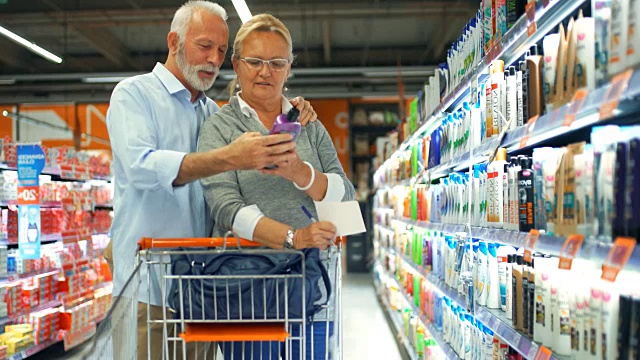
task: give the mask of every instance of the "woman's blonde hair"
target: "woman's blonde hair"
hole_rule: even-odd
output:
[[[259,14],[254,16],[248,21],[243,24],[236,35],[233,46],[232,61],[236,61],[240,58],[240,54],[242,50],[242,44],[243,42],[249,34],[255,31],[266,32],[273,32],[279,34],[287,42],[289,50],[288,59],[291,63],[293,61],[292,42],[290,33],[286,26],[277,18],[270,14]],[[231,98],[235,93],[238,82],[237,78],[230,82],[229,87],[229,94]]]

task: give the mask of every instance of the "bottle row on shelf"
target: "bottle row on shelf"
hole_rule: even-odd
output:
[[[403,317],[403,335],[408,337],[410,346],[414,349],[418,359],[459,359],[476,360],[493,359],[510,360],[519,360],[525,358],[497,336],[489,327],[485,326],[464,308],[459,306],[451,299],[443,295],[423,277],[415,276],[409,271],[397,269],[393,271],[395,264],[386,269],[379,263],[375,269],[377,281],[390,300],[401,313]],[[421,345],[420,339],[424,339],[424,345]]]
[[[633,159],[640,158],[640,126],[621,127],[606,126],[594,128],[591,137],[591,144],[578,143],[559,148],[546,147],[533,149],[533,156],[520,155],[507,158],[506,149],[499,149],[494,160],[473,165],[473,173],[451,173],[435,185],[419,184],[382,188],[377,192],[374,202],[377,207],[392,206],[397,214],[415,220],[449,224],[462,224],[526,232],[535,229],[550,235],[566,236],[577,234],[603,239],[614,239],[619,236],[638,238],[640,234],[640,192],[634,188],[640,178],[640,165]],[[416,155],[413,166],[417,166],[425,159]]]
[[[464,233],[450,234],[407,226],[405,222],[394,221],[391,231],[384,226],[375,232],[376,255],[385,268],[401,276],[415,301],[423,305],[426,313],[442,313],[442,309],[450,309],[454,303],[453,314],[459,316],[462,310],[474,316],[474,321],[479,321],[526,358],[534,358],[538,352],[552,349],[555,357],[570,356],[580,359],[599,358],[603,359],[634,358],[639,352],[640,333],[634,320],[637,316],[639,291],[627,285],[638,282],[638,273],[622,270],[614,282],[601,280],[602,269],[592,262],[576,259],[568,266],[559,266],[559,259],[534,251],[528,258],[525,249],[502,244],[498,238],[491,242],[470,238]],[[436,287],[438,294],[431,303],[427,301],[429,287]],[[434,323],[445,321],[436,317]]]
[[[526,1],[515,0],[506,2],[484,1],[476,17],[463,29],[463,33],[448,51],[447,63],[441,64],[425,87],[423,100],[421,92],[417,101],[420,105],[411,125],[412,139],[420,138],[425,132],[432,136],[433,124],[444,118],[447,125],[443,130],[459,126],[465,119],[468,126],[462,128],[473,127],[477,137],[463,137],[461,133],[447,132],[447,139],[458,145],[464,142],[463,148],[476,146],[481,142],[499,135],[504,130],[513,129],[531,119],[553,111],[603,85],[617,74],[623,73],[625,69],[637,65],[640,61],[637,49],[636,19],[640,17],[640,5],[628,0]],[[558,29],[558,33],[546,34],[554,28]],[[583,16],[583,9],[590,17]]]

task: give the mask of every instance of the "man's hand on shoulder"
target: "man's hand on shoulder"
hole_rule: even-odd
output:
[[[313,122],[317,120],[317,115],[309,101],[304,100],[304,98],[300,96],[294,98],[289,100],[290,104],[300,111],[299,120],[302,126],[306,126],[308,122]]]

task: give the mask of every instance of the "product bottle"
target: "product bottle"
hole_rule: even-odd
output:
[[[511,130],[515,129],[518,125],[518,97],[517,74],[515,66],[510,66],[508,69],[506,81],[507,97],[506,95],[507,103],[507,120],[509,123],[509,129]]]
[[[505,268],[505,274],[506,272],[505,278],[506,304],[505,308],[506,318],[510,320],[513,319],[513,267],[515,260],[516,256],[514,252],[514,254],[509,254],[507,258],[507,262]]]
[[[528,280],[528,312],[527,316],[528,330],[529,335],[532,337],[534,336],[534,327],[536,310],[535,307],[535,280],[536,274],[535,265],[535,261],[542,257],[534,257],[530,263]]]
[[[505,161],[502,175],[503,179],[502,181],[503,189],[502,205],[503,209],[502,211],[503,217],[503,229],[509,229],[510,221],[511,221],[510,216],[509,207],[510,209],[509,198],[509,168],[510,164]]]
[[[522,330],[524,334],[529,335],[529,316],[530,312],[529,305],[529,270],[531,263],[523,260],[522,283],[521,289],[522,293]]]
[[[518,185],[518,174],[520,169],[520,165],[519,161],[517,157],[513,156],[510,160],[509,173],[509,190],[508,194],[509,210],[509,224],[508,228],[515,231],[519,230],[519,208]]]
[[[542,115],[544,107],[544,100],[542,76],[543,65],[542,56],[538,55],[538,50],[537,45],[533,45],[530,51],[530,55],[526,57],[526,61],[528,72],[528,104],[529,102],[528,110],[530,118]]]
[[[521,169],[518,174],[519,218],[519,230],[523,232],[528,232],[534,228],[534,180],[533,172],[531,169],[531,158],[526,157],[521,160],[520,165]]]
[[[492,86],[491,91],[491,97],[493,126],[492,135],[497,136],[499,135],[506,116],[503,111],[503,105],[502,107],[504,89],[502,88],[505,81],[504,76],[504,62],[501,60],[495,60],[491,62],[490,70],[491,82]]]
[[[570,295],[572,295],[569,284],[572,280],[570,271],[556,269],[559,286],[558,287],[558,305],[557,312],[555,317],[556,321],[556,339],[554,351],[560,355],[568,356],[572,355],[571,340]]]
[[[522,113],[522,123],[519,122],[519,126],[526,124],[530,117],[529,114],[529,80],[528,69],[526,61],[519,61],[519,71],[521,74],[522,80],[521,84],[522,100],[522,107],[521,105]]]
[[[504,207],[504,175],[504,170],[506,163],[506,148],[500,148],[497,152],[495,160],[492,164],[493,164],[495,187],[494,192],[491,194],[494,208],[494,221],[495,219],[494,227],[503,228],[504,214],[503,215]]]
[[[510,266],[509,261],[509,256],[516,253],[515,249],[511,246],[500,246],[497,250],[497,259],[498,269],[499,283],[500,303],[500,307],[502,311],[507,311],[507,285],[511,286],[511,277],[509,277],[509,272],[508,267]]]
[[[489,281],[487,289],[487,307],[492,309],[496,309],[500,308],[500,285],[498,264],[497,255],[497,250],[499,245],[495,243],[488,243],[488,279]]]
[[[512,282],[513,292],[512,290],[513,300],[512,302],[513,306],[513,316],[512,314],[513,325],[517,330],[522,331],[523,329],[523,291],[522,287],[523,277],[523,267],[524,261],[522,255],[516,255],[516,262],[513,267],[513,278]]]

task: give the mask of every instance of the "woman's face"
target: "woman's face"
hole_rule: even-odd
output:
[[[242,44],[240,59],[234,59],[233,64],[242,91],[242,95],[245,100],[260,101],[280,101],[285,81],[289,75],[291,67],[290,62],[283,67],[279,67],[275,70],[266,63],[259,64],[257,61],[245,58],[254,58],[264,60],[285,59],[289,59],[289,47],[285,39],[278,33],[272,32],[252,31],[245,39]]]

